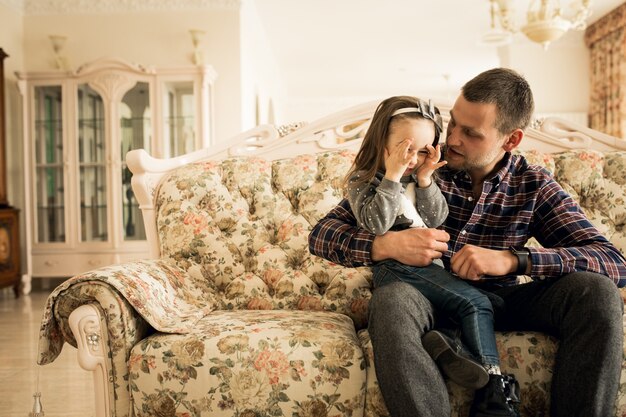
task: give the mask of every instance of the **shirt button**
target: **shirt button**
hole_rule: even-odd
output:
[[[466,230],[462,230],[461,233],[463,235],[465,235],[467,233]]]
[[[472,196],[469,196],[468,198],[468,202],[469,200],[470,202],[474,200]]]

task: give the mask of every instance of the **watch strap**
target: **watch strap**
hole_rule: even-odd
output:
[[[515,272],[516,275],[525,275],[527,270],[530,254],[528,248],[517,249],[512,246],[508,249],[518,258],[518,266]]]

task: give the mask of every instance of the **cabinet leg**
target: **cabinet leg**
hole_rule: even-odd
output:
[[[21,283],[19,280],[14,284],[13,289],[15,296],[15,298],[19,298],[21,291]]]

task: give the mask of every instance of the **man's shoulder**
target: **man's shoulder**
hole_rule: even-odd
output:
[[[532,181],[537,181],[544,182],[553,180],[553,174],[546,168],[540,165],[531,163],[521,154],[515,154],[511,156],[509,171],[511,176],[519,178],[522,180],[527,182]]]

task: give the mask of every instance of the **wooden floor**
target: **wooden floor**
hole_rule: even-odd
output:
[[[39,325],[44,305],[50,290],[34,289],[30,295],[15,299],[12,289],[0,289],[0,417],[27,417],[33,406],[33,394],[36,390],[37,374],[39,369],[39,389],[45,417],[91,417],[95,415],[93,384],[91,373],[80,368],[76,360],[76,349],[65,343],[62,353],[52,364],[39,367],[36,363]]]

